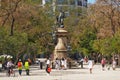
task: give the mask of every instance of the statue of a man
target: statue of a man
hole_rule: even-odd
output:
[[[57,21],[58,25],[60,28],[64,28],[64,23],[63,23],[65,16],[64,17],[64,12],[60,12],[59,16],[57,17]]]

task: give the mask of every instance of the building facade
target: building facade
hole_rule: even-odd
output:
[[[85,0],[42,0],[42,4],[44,5],[46,3],[53,3],[51,2],[55,1],[55,3],[57,6],[61,6],[59,5],[64,6],[80,6],[87,7],[87,2],[89,1]]]
[[[47,4],[52,4],[53,10],[53,12],[58,11],[63,11],[67,14],[65,15],[70,15],[70,11],[75,10],[75,9],[79,12],[75,12],[77,16],[78,15],[79,15],[80,12],[84,12],[84,9],[82,8],[87,8],[87,6],[88,0],[42,0],[42,3],[41,3],[44,7],[46,3]]]

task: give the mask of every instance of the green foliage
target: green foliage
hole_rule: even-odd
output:
[[[85,53],[83,54],[88,54],[93,52],[92,45],[93,45],[93,41],[94,39],[95,41],[96,37],[95,33],[88,31],[87,31],[80,37],[79,44],[79,48],[82,48],[81,52]],[[84,48],[84,49],[83,50],[83,48]]]
[[[119,47],[120,43],[120,36],[114,36],[114,37],[102,39],[94,40],[93,49],[98,52],[102,53],[104,55],[108,55],[106,56],[111,55],[118,53],[120,53],[120,45]]]
[[[24,45],[26,45],[27,41],[27,34],[23,33],[17,33],[13,36],[6,36],[9,34],[5,35],[4,36],[6,37],[1,39],[2,42],[0,44],[1,45],[0,52],[2,54],[9,54],[15,56],[16,56],[16,54],[20,52]]]
[[[9,16],[4,25],[0,27],[0,54],[9,54],[15,56],[13,57],[18,57],[23,54],[27,53],[28,54],[35,55],[39,53],[43,53],[47,52],[52,53],[54,48],[54,45],[51,45],[52,39],[52,37],[50,33],[53,32],[52,27],[54,24],[55,19],[56,21],[56,17],[59,13],[59,12],[56,8],[56,13],[53,13],[53,11],[52,7],[49,2],[44,7],[39,4],[41,4],[41,0],[22,0],[17,7],[15,12],[13,12],[13,15],[15,19],[14,30],[14,35],[12,36],[9,35],[10,32],[11,18],[12,20],[11,16],[7,15],[8,14],[7,11],[2,9],[1,12],[2,13],[1,16],[2,19],[0,19],[2,25],[3,20],[8,16]],[[63,11],[66,11],[70,13],[70,16],[68,16],[64,19],[64,23],[65,27],[68,32],[68,41],[69,43],[72,47],[73,52],[77,50],[77,51],[81,52],[85,55],[89,55],[94,52],[103,54],[104,55],[109,55],[117,53],[120,53],[120,32],[119,28],[117,29],[114,35],[115,36],[111,36],[111,32],[104,31],[104,29],[112,29],[110,28],[104,28],[100,31],[105,33],[101,36],[105,36],[102,38],[96,39],[98,38],[98,34],[101,28],[105,26],[109,27],[110,24],[103,22],[107,19],[106,18],[105,16],[102,16],[104,20],[103,21],[98,10],[97,11],[96,15],[94,15],[93,16],[94,8],[92,9],[93,11],[87,15],[87,10],[84,8],[71,7],[65,6],[66,7],[62,7]],[[7,8],[9,13],[10,11],[12,14],[13,7],[10,8],[12,9],[8,9],[8,6],[3,6],[6,10]],[[73,3],[73,0],[70,0],[70,3]],[[106,33],[105,35],[106,32],[110,34],[108,36]],[[67,1],[68,0],[65,0],[65,5]],[[9,3],[3,3],[7,5]],[[106,34],[108,37],[106,37],[105,38]],[[116,15],[116,17],[114,19],[118,17]],[[107,21],[108,23],[108,18]]]

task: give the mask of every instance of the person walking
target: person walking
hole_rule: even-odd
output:
[[[104,57],[101,61],[102,68],[103,72],[105,70],[104,67],[105,69],[105,65],[106,63],[105,59]]]
[[[50,59],[48,57],[46,63],[47,67],[50,66]]]
[[[59,62],[58,58],[56,58],[55,63],[55,69],[59,70],[60,68],[60,60]]]
[[[89,60],[88,62],[88,66],[90,73],[91,75],[92,73],[92,71],[94,63],[92,60]]]
[[[25,65],[26,75],[29,75],[29,63],[27,59],[25,62],[25,63],[24,67]]]
[[[66,71],[67,67],[67,60],[68,59],[64,58],[64,68]]]
[[[18,69],[19,73],[20,77],[22,73],[22,68],[23,64],[20,58],[17,64]]]
[[[50,65],[47,65],[46,69],[47,75],[50,75],[51,69]]]
[[[62,70],[66,68],[65,67],[64,64],[65,66],[65,61],[63,57],[61,60],[61,68]]]
[[[112,67],[114,71],[116,68],[116,64],[117,64],[115,60],[116,59],[113,59],[112,63]]]
[[[83,68],[83,63],[84,59],[82,58],[81,57],[80,62],[81,68]]]
[[[12,62],[12,60],[9,60],[7,63],[7,72],[9,77],[12,72],[13,74],[13,70],[14,64]]]

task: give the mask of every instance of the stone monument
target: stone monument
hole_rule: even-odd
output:
[[[64,14],[62,11],[59,16],[57,18],[57,22],[58,26],[56,34],[57,38],[57,45],[55,46],[54,55],[54,59],[59,58],[59,59],[68,57],[66,56],[67,52],[67,35],[68,33],[65,29],[63,23],[64,18]]]

